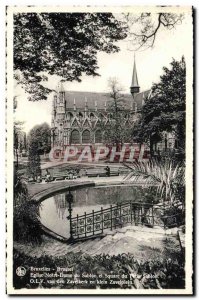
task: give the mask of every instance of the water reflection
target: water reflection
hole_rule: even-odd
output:
[[[64,217],[67,207],[67,203],[66,199],[65,194],[59,194],[54,196],[54,201],[56,209],[57,215],[58,213],[59,218],[64,219]]]
[[[72,216],[81,215],[85,212],[89,213],[93,211],[91,210],[97,211],[101,209],[101,207],[106,208],[110,207],[110,204],[115,204],[124,202],[129,200],[136,201],[141,201],[143,193],[141,188],[129,186],[103,186],[105,187],[86,188],[71,192],[73,195]],[[67,220],[68,212],[68,204],[66,200],[66,193],[62,194],[58,194],[53,197],[49,198],[42,202],[40,213],[41,223],[53,231],[65,237],[69,237],[69,221]]]

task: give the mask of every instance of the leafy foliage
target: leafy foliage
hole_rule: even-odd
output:
[[[145,103],[142,108],[142,112],[141,117],[138,122],[134,130],[134,134],[137,141],[141,142],[145,142],[156,143],[162,139],[165,132],[170,132],[174,134],[178,142],[178,147],[180,151],[184,153],[185,145],[185,109],[186,87],[186,68],[184,58],[183,56],[180,62],[173,59],[171,65],[171,69],[164,67],[164,73],[161,77],[159,83],[153,84],[151,97],[145,101]]]
[[[50,140],[51,136],[50,129],[49,125],[46,123],[42,123],[44,124],[34,126],[31,130],[28,135],[28,173],[34,177],[35,177],[41,174],[40,163],[40,154],[44,154],[49,152],[51,147]]]
[[[36,244],[41,243],[42,239],[42,235],[41,224],[39,218],[39,208],[38,204],[33,201],[26,199],[26,202],[23,203],[15,207],[14,212],[13,233],[13,237],[15,241],[25,242],[38,243]]]
[[[33,127],[30,131],[28,135],[28,141],[29,145],[35,143],[36,146],[38,150],[38,153],[41,154],[47,153],[50,151],[51,147],[51,131],[50,126],[46,123],[42,123],[44,124],[37,125]]]
[[[163,288],[167,289],[171,288],[184,288],[185,284],[184,259],[182,255],[176,255],[172,258],[161,258],[161,256],[156,259],[145,261],[147,260],[137,261],[132,254],[121,254],[112,256],[103,254],[93,256],[85,255],[81,255],[81,253],[67,253],[67,255],[57,257],[49,256],[31,257],[14,250],[14,284],[16,289],[25,288],[65,288],[69,289],[76,288],[104,288],[133,288],[154,289]],[[74,283],[67,282],[67,280],[62,281],[62,283],[50,282],[44,276],[44,281],[41,283],[33,283],[30,285],[29,279],[31,266],[38,267],[47,267],[56,270],[58,265],[64,268],[73,268],[73,274],[77,274],[79,275],[78,279],[82,280],[82,284],[78,285]],[[100,273],[104,281],[106,274],[113,275],[117,275],[121,280],[117,279],[118,283],[114,284],[111,284],[111,279],[106,278],[103,285],[96,281]],[[15,271],[17,267],[22,265],[25,267],[27,271],[25,276],[21,277],[17,276]],[[85,282],[82,276],[83,273],[96,275],[96,278],[92,279],[93,283]],[[122,279],[122,275],[126,276],[125,280]],[[133,274],[137,278],[132,278]],[[151,277],[152,274],[154,278]],[[74,279],[72,275],[72,280]]]
[[[40,226],[39,215],[39,204],[30,199],[28,192],[27,186],[25,182],[18,174],[15,169],[14,176],[14,205],[13,228],[13,237],[15,241],[29,242],[36,243],[40,243],[42,234]]]
[[[19,121],[15,121],[17,122],[14,122],[14,149],[18,149],[19,147],[19,138],[23,133],[22,131],[24,122]]]
[[[162,202],[169,201],[167,202],[173,203],[177,201],[184,202],[184,197],[185,195],[181,193],[185,184],[185,170],[183,166],[179,164],[175,164],[171,161],[168,160],[163,163],[152,158],[148,163],[140,162],[135,162],[131,165],[126,165],[131,171],[127,175],[124,180],[130,180],[134,182],[142,180],[143,186],[145,185],[152,184],[157,185],[157,191],[160,197]]]
[[[16,158],[16,164],[18,168],[18,154],[19,149],[21,151],[25,149],[26,149],[26,136],[25,132],[22,131],[24,122],[19,121],[15,121],[14,123],[13,132],[14,141],[13,142],[14,150],[14,154]]]
[[[116,16],[110,13],[19,13],[14,15],[14,62],[15,78],[30,95],[29,100],[36,100],[47,99],[48,94],[53,90],[44,85],[50,75],[57,75],[62,77],[69,82],[74,80],[81,81],[82,74],[94,76],[98,76],[97,52],[102,51],[108,53],[113,53],[119,51],[119,47],[114,43],[127,37],[130,43],[137,48],[153,47],[157,32],[162,28],[172,30],[183,21],[183,14],[161,13],[154,14],[148,13],[143,13],[134,15],[129,13]]]
[[[30,100],[34,100],[47,99],[47,94],[52,90],[43,86],[43,83],[47,80],[49,75],[56,75],[64,77],[65,80],[70,81],[76,80],[81,81],[80,77],[84,74],[93,76],[100,75],[95,71],[98,69],[97,60],[97,52],[102,51],[108,53],[119,52],[119,47],[113,43],[126,37],[125,28],[122,22],[116,20],[114,16],[110,13],[19,13],[14,15],[14,70],[19,72],[15,72],[15,78],[25,89],[25,91],[32,95]]]
[[[29,144],[28,153],[28,174],[32,176],[35,181],[36,177],[41,175],[40,158],[40,156],[38,152],[37,143],[34,141],[33,141]]]
[[[18,170],[17,172],[15,168],[14,169],[14,205],[15,207],[26,202],[27,197],[28,193],[27,184],[26,186],[25,180],[24,182],[18,174]]]

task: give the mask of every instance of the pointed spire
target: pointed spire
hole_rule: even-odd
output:
[[[139,87],[137,73],[136,64],[135,53],[134,56],[134,60],[133,75],[132,80],[131,87]]]
[[[59,84],[59,92],[65,92],[64,85],[63,84],[63,80],[61,80]]]
[[[95,110],[97,111],[98,110],[97,101],[95,101]]]
[[[75,112],[76,109],[76,99],[74,97],[74,103],[73,106]]]
[[[87,98],[85,96],[85,111],[87,111],[88,107],[87,102]]]
[[[139,93],[140,88],[138,83],[138,79],[136,65],[135,52],[134,54],[134,62],[133,73],[131,87],[130,86],[131,93],[133,96],[133,98],[135,94],[138,93]]]
[[[57,93],[55,91],[53,99],[53,107],[55,108],[57,104]]]

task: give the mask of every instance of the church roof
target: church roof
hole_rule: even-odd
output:
[[[139,93],[134,96],[134,100],[137,104],[137,108],[140,109],[141,109],[142,105],[143,106],[145,99],[147,99],[149,97],[151,90],[147,90]]]
[[[97,101],[97,108],[100,109],[104,109],[105,105],[108,107],[109,103],[110,103],[114,100],[111,98],[109,93],[86,92],[70,91],[66,91],[65,93],[66,97],[67,105],[66,103],[67,108],[69,108],[73,109],[74,105],[74,98],[75,100],[75,104],[77,109],[84,109],[85,107],[85,103],[87,100],[87,105],[88,109],[92,109],[95,110],[96,104]],[[143,104],[143,100],[147,97],[148,97],[150,90],[149,90],[136,94],[134,100],[137,104],[137,108],[139,109],[141,108]],[[131,94],[123,94],[122,96],[124,107],[127,109],[131,109],[133,99]]]

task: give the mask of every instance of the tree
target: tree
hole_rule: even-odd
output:
[[[80,81],[83,73],[94,76],[98,76],[97,51],[103,51],[107,53],[119,52],[119,47],[113,43],[126,37],[124,24],[116,19],[111,13],[19,13],[14,15],[14,62],[15,78],[31,96],[30,100],[36,100],[47,99],[47,96],[51,89],[44,87],[43,82],[48,79],[48,75],[55,75],[62,76],[64,80],[71,81],[75,80]]]
[[[176,26],[181,24],[183,20],[184,16],[183,14],[170,13],[166,13],[160,12],[162,13],[142,13],[138,15],[132,14],[123,14],[123,17],[127,24],[128,39],[129,39],[131,47],[135,50],[143,49],[143,50],[154,46],[155,40],[159,31],[162,29],[170,30],[176,28]]]
[[[122,94],[122,88],[119,83],[117,79],[118,78],[112,77],[114,78],[110,78],[108,82],[108,86],[110,91],[110,97],[112,100],[108,105],[107,111],[108,117],[108,122],[106,123],[102,122],[101,126],[103,131],[104,131],[104,138],[106,143],[112,144],[116,145],[116,148],[119,148],[123,143],[131,140],[131,134],[132,128],[128,122],[128,127],[126,124],[128,112],[125,108],[125,104],[124,97]]]
[[[134,130],[135,139],[139,142],[149,142],[152,150],[153,144],[161,140],[164,132],[170,132],[174,134],[178,145],[178,148],[182,154],[185,150],[185,109],[186,87],[186,67],[184,57],[179,61],[173,60],[171,63],[171,69],[164,67],[164,74],[160,78],[160,82],[156,84],[153,84],[151,97],[145,101],[145,103],[142,108],[141,118],[139,120]]]
[[[35,177],[41,174],[40,163],[40,155],[45,154],[49,152],[51,147],[50,140],[51,136],[50,129],[49,125],[46,123],[42,123],[44,124],[34,126],[31,130],[28,135],[28,173],[32,175],[34,179]]]
[[[39,218],[39,204],[35,201],[30,199],[30,197],[28,193],[27,184],[19,175],[14,168],[14,199],[13,206],[14,204],[13,210],[14,208],[13,215],[13,238],[15,241],[37,243],[39,243],[43,240],[41,239],[42,235],[41,224]]]
[[[14,204],[14,209],[17,206],[22,204],[27,201],[28,193],[27,186],[25,182],[19,175],[15,167],[14,169]]]
[[[45,87],[45,83],[50,75],[57,75],[62,77],[67,81],[71,81],[75,80],[80,81],[83,73],[90,76],[98,76],[97,52],[102,51],[109,53],[119,52],[119,47],[113,43],[128,37],[130,43],[138,48],[149,47],[153,46],[157,33],[161,28],[172,29],[182,22],[183,14],[161,13],[153,14],[149,13],[133,14],[122,14],[122,18],[110,13],[19,13],[14,15],[14,63],[15,79],[31,96],[28,100],[46,100],[48,95],[53,89]]]
[[[14,137],[14,154],[16,157],[16,166],[18,169],[18,151],[21,147],[21,138],[23,138],[24,132],[22,131],[24,122],[19,121],[15,121],[14,124],[14,129],[13,133]]]
[[[44,124],[34,126],[31,130],[28,135],[28,143],[32,145],[33,141],[37,148],[38,154],[43,155],[41,154],[45,154],[49,152],[51,148],[51,130],[48,124],[46,123],[42,123]]]
[[[36,177],[41,175],[40,160],[40,156],[38,152],[37,144],[34,140],[30,142],[28,150],[28,174],[32,176],[35,181]]]

